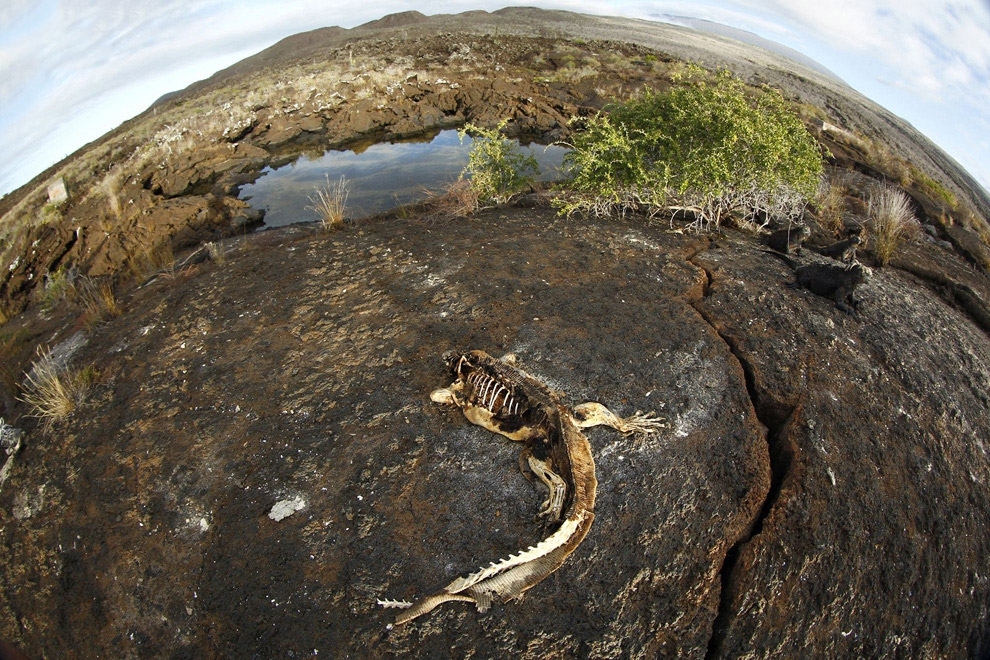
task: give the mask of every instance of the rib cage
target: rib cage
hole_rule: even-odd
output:
[[[474,387],[475,396],[477,400],[476,404],[482,406],[494,415],[504,412],[509,415],[518,415],[522,409],[519,399],[510,388],[506,386],[495,378],[480,370],[474,370],[467,376],[467,382]]]

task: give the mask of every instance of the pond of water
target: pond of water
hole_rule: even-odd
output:
[[[307,207],[312,205],[310,199],[326,181],[337,182],[342,175],[348,181],[347,215],[354,220],[386,211],[401,205],[425,199],[427,190],[439,191],[447,184],[456,180],[467,163],[472,141],[466,136],[462,143],[456,130],[445,130],[429,141],[378,143],[358,151],[328,151],[320,157],[301,157],[292,163],[276,169],[266,168],[255,183],[242,186],[239,196],[249,202],[254,209],[265,210],[265,226],[272,227],[318,220],[317,214]],[[566,148],[531,144],[520,147],[524,153],[533,155],[539,163],[541,181],[557,180]]]

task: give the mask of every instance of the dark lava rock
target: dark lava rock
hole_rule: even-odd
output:
[[[886,657],[980,657],[990,651],[990,460],[990,336],[918,277],[889,267],[859,288],[859,314],[841,313],[831,300],[785,286],[792,273],[750,236],[731,232],[712,240],[634,223],[564,219],[541,207],[494,209],[446,226],[388,219],[330,235],[301,227],[267,232],[229,244],[226,264],[204,263],[133,293],[126,314],[97,329],[75,360],[105,374],[87,402],[48,435],[32,429],[0,494],[0,638],[13,640],[33,657],[385,657]],[[599,400],[623,415],[654,409],[671,422],[667,433],[646,441],[590,429],[599,482],[595,527],[563,567],[521,599],[481,613],[453,602],[406,626],[390,628],[396,612],[377,606],[378,599],[417,599],[548,534],[533,517],[543,496],[516,467],[519,447],[428,401],[429,391],[448,382],[440,356],[448,347],[515,353],[526,370],[558,390],[569,403]]]

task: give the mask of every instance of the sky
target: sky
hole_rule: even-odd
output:
[[[10,192],[80,147],[148,108],[160,96],[180,89],[296,33],[327,26],[353,27],[395,12],[417,10],[427,15],[517,5],[656,20],[668,15],[705,19],[745,30],[795,49],[822,64],[857,90],[911,123],[962,165],[990,191],[990,0],[528,0],[523,2],[478,0],[378,1],[355,4],[321,0],[2,0],[0,7],[0,195]]]

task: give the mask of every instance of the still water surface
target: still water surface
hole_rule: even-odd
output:
[[[328,151],[320,157],[301,157],[293,163],[276,169],[266,168],[256,183],[241,186],[240,197],[249,201],[253,208],[266,210],[265,226],[272,227],[319,220],[317,214],[309,208],[318,186],[324,186],[327,175],[332,183],[344,176],[348,182],[347,215],[353,220],[389,210],[400,205],[425,199],[425,190],[437,191],[456,180],[467,163],[472,141],[467,136],[462,143],[456,130],[441,131],[432,141],[375,144],[361,151]],[[532,144],[521,148],[524,153],[535,155],[540,167],[540,179],[546,181],[556,179],[566,151],[564,147]]]

